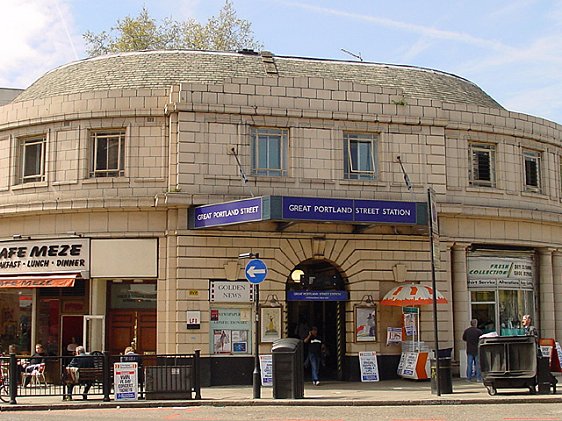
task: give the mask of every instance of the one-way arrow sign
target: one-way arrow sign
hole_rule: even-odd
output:
[[[245,269],[245,274],[246,278],[250,283],[257,284],[261,283],[265,278],[267,274],[267,266],[262,260],[258,259],[254,259],[249,261]]]

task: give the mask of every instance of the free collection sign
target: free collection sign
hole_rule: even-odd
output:
[[[138,400],[138,362],[116,362],[114,365],[114,393],[116,401],[129,401]]]

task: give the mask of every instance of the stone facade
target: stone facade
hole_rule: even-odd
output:
[[[387,327],[402,326],[401,308],[378,305],[383,296],[400,282],[431,283],[432,275],[427,229],[414,226],[375,224],[357,230],[355,225],[309,221],[280,228],[273,220],[201,230],[190,229],[187,216],[191,207],[259,196],[282,196],[426,202],[428,186],[435,190],[440,224],[439,258],[435,282],[449,303],[438,306],[440,346],[454,348],[457,361],[463,352],[462,332],[469,324],[474,303],[467,282],[467,255],[484,251],[500,257],[524,254],[534,261],[534,312],[543,337],[562,338],[562,245],[561,126],[546,120],[505,110],[477,87],[464,79],[427,69],[231,53],[149,52],[97,58],[69,64],[44,76],[11,103],[0,107],[0,237],[9,245],[15,232],[34,238],[65,238],[68,232],[77,232],[88,238],[158,238],[157,315],[157,352],[182,353],[200,349],[206,358],[207,382],[216,384],[231,360],[241,362],[242,382],[251,378],[251,356],[212,355],[210,281],[244,279],[244,266],[238,254],[257,250],[270,269],[261,287],[262,305],[268,296],[277,296],[283,304],[282,336],[291,336],[289,303],[284,300],[290,273],[304,261],[326,261],[343,275],[350,298],[342,304],[342,339],[338,341],[338,369],[344,378],[357,379],[356,357],[360,351],[375,350],[389,366],[380,368],[388,378],[395,370],[400,347],[386,344]],[[289,131],[287,176],[252,176],[251,130],[255,127],[283,128]],[[125,129],[125,175],[121,177],[90,177],[91,130]],[[375,180],[343,179],[344,149],[341,142],[346,132],[377,134],[377,173]],[[18,183],[18,139],[38,135],[46,136],[44,181]],[[472,186],[469,181],[469,147],[472,142],[495,145],[494,186]],[[369,343],[355,340],[355,308],[368,296],[377,304],[377,340]],[[541,190],[525,191],[523,149],[540,152]],[[104,300],[106,284],[119,278],[91,278],[87,314],[110,314]],[[433,342],[433,320],[430,307],[421,308],[420,338],[429,344]],[[200,311],[200,329],[186,329],[187,311]],[[413,184],[411,191],[406,188],[399,159]],[[242,183],[237,158],[248,174],[248,183]],[[251,312],[251,304],[225,303],[226,308],[242,307]],[[271,344],[261,343],[260,352],[269,353]],[[397,276],[397,266],[405,268],[405,276]]]

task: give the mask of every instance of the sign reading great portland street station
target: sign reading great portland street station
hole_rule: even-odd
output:
[[[272,196],[264,196],[255,198],[196,207],[190,210],[190,228],[194,229],[221,226],[245,222],[266,221],[300,221],[323,222],[336,222],[362,224],[399,224],[422,225],[427,224],[427,203],[390,201],[320,198]]]
[[[11,275],[66,272],[80,272],[89,271],[90,264],[89,259],[90,254],[89,247],[89,239],[73,238],[69,239],[45,240],[13,241],[0,243],[0,275]]]

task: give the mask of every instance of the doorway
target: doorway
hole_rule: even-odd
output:
[[[156,282],[110,282],[108,290],[110,307],[107,324],[108,340],[108,351],[113,355],[121,354],[126,347],[131,346],[140,354],[155,354],[157,341],[156,334]]]
[[[341,380],[345,377],[343,372],[345,353],[345,303],[348,299],[345,280],[337,267],[325,260],[308,260],[294,268],[287,281],[286,288],[288,310],[288,336],[303,339],[313,325],[317,327],[326,349],[320,372],[321,377],[326,380]],[[305,356],[307,351],[305,346]]]

